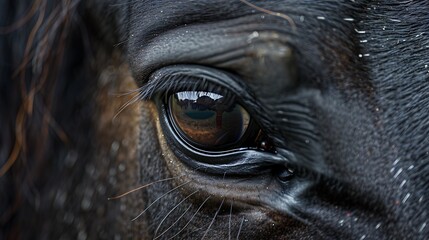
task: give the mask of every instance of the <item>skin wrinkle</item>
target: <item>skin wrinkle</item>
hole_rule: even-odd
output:
[[[428,131],[428,71],[429,39],[426,34],[429,24],[427,3],[423,1],[298,0],[246,1],[257,6],[290,17],[296,25],[295,31],[287,20],[251,8],[239,0],[128,1],[110,0],[66,1],[62,3],[45,0],[47,21],[37,24],[37,13],[27,21],[26,11],[35,1],[29,0],[11,2],[0,0],[0,27],[22,25],[17,31],[0,35],[0,119],[0,167],[9,158],[15,141],[16,120],[23,101],[16,93],[25,87],[36,93],[31,105],[33,116],[21,130],[26,133],[21,139],[25,146],[11,168],[0,179],[0,212],[0,239],[154,239],[160,221],[168,228],[159,239],[231,238],[252,239],[427,239],[429,229],[427,225],[429,176]],[[235,76],[244,88],[234,94],[242,98],[248,92],[255,101],[249,104],[251,116],[260,119],[261,126],[276,148],[278,158],[263,158],[264,154],[250,156],[243,154],[232,170],[225,165],[208,166],[201,163],[173,141],[156,95],[133,102],[133,95],[117,96],[121,92],[131,92],[138,95],[154,72],[173,65],[180,68],[202,65],[210,71],[221,70]],[[108,197],[146,183],[172,178],[114,201],[107,201]],[[36,60],[52,54],[54,61],[20,61],[24,52],[34,53]],[[280,181],[277,174],[290,167],[295,174],[286,181]],[[17,69],[25,71],[25,84],[21,85],[13,77]],[[71,12],[56,7],[66,3],[77,7]],[[147,208],[146,212],[134,223],[129,220]],[[43,70],[43,76],[37,76],[33,70]],[[64,17],[69,23],[59,28]],[[54,36],[64,40],[58,45]],[[50,118],[53,124],[43,126]],[[170,191],[191,180],[176,191]],[[45,133],[43,141],[38,133]]]
[[[343,37],[347,35],[347,39],[344,40],[344,45],[339,46],[347,46],[348,42],[353,41],[358,38],[351,38],[352,36],[357,35],[355,31],[347,30],[352,28],[347,28],[341,29],[342,25],[336,25],[335,35],[329,34],[325,34],[325,30],[331,31],[333,30],[323,29],[320,21],[311,22],[311,20],[307,20],[312,25],[310,29],[317,29],[321,30],[316,32],[312,31],[311,34],[306,34],[304,28],[298,28],[299,31],[298,34],[301,33],[303,38],[310,37],[317,37],[317,39],[312,39],[304,40],[304,42],[308,42],[309,45],[313,41],[318,41],[323,40],[323,45],[313,45],[316,46],[322,46],[325,48],[320,50],[316,49],[314,50],[319,51],[323,51],[320,55],[324,58],[331,56],[335,56],[329,60],[333,62],[332,67],[333,65],[332,71],[335,71],[337,69],[346,69],[353,72],[357,65],[362,65],[355,61],[358,59],[357,56],[350,58],[350,51],[347,47],[338,52],[338,45],[330,46],[333,44],[337,43],[338,40],[343,40],[343,39],[333,39],[335,40],[327,39],[325,40],[326,36],[337,36],[337,32],[339,31],[344,33],[344,35],[339,35]],[[199,41],[195,42],[195,38],[201,38],[205,41],[212,41],[206,36],[212,35],[211,37],[218,35],[221,37],[228,36],[221,33],[214,35],[209,32],[210,30],[203,33],[199,30],[195,31],[193,29],[199,21],[205,18],[200,15],[197,15],[202,13],[206,14],[207,11],[211,11],[215,12],[215,8],[225,6],[221,4],[214,6],[217,2],[213,2],[213,5],[207,6],[206,4],[205,7],[212,10],[198,11],[198,8],[188,8],[187,11],[193,12],[186,15],[194,18],[192,24],[184,24],[175,31],[179,31],[173,35],[178,36],[177,42],[180,43],[188,41],[179,37],[182,36],[186,36],[192,41],[191,46],[196,44],[197,46],[200,44]],[[146,42],[146,39],[138,37],[138,32],[145,33],[150,32],[154,34],[149,34],[149,36],[155,36],[162,39],[162,34],[158,33],[159,29],[166,29],[166,31],[162,32],[168,34],[174,30],[167,24],[171,24],[170,20],[158,25],[153,25],[138,27],[136,26],[137,32],[133,33],[134,38],[130,39],[128,46],[128,49],[133,49],[131,55],[137,54],[140,52],[144,53],[150,57],[150,41]],[[323,5],[321,5],[320,11],[331,12],[349,12],[343,9],[336,9],[342,6],[346,6],[352,9],[356,8],[360,9],[364,9],[366,7],[361,2],[357,3],[356,2],[357,6],[351,6],[347,4],[336,4],[339,2],[332,3],[329,1]],[[351,89],[359,88],[357,89],[374,89],[369,86],[370,82],[366,82],[367,77],[362,76],[355,80],[357,81],[352,85],[356,85],[356,87]],[[305,2],[300,2],[298,7],[295,5],[299,4],[291,0],[290,6],[286,6],[295,9],[303,10],[303,12],[296,13],[296,15],[307,15],[304,10],[306,5],[311,3]],[[137,64],[143,63],[147,66],[136,66],[136,68],[141,69],[147,69],[149,70],[153,67],[149,65],[152,63],[146,59],[138,59]],[[232,14],[236,15],[240,11],[235,11],[234,6],[228,5],[228,9],[233,9],[233,11],[220,11],[216,13],[220,14]],[[171,11],[169,7],[165,7],[165,14],[171,13],[174,17],[174,12],[166,12]],[[171,57],[177,61],[182,61],[181,58],[185,56],[178,55],[178,57]],[[166,49],[170,54],[174,54],[179,50]],[[263,24],[266,20],[257,20],[258,24]],[[278,22],[267,21],[271,25],[275,24],[279,24]],[[144,80],[145,73],[138,73],[138,76],[143,75],[141,76]],[[298,47],[301,51],[309,47],[308,45],[303,48],[302,47]],[[345,56],[349,56],[350,60],[344,62]],[[283,26],[283,31],[288,29],[288,26]],[[185,33],[185,28],[189,28],[189,32]],[[156,52],[162,56],[162,50]],[[189,57],[196,53],[192,53],[184,57]],[[334,58],[339,54],[344,54],[340,57]],[[131,17],[131,25],[133,25],[133,17]],[[136,47],[134,46],[138,46],[139,51],[135,51]],[[360,49],[354,49],[354,52],[358,52]],[[349,70],[349,66],[353,66],[355,67]],[[169,46],[171,45],[165,44],[161,44],[164,46]],[[237,15],[234,19],[241,16],[242,15]],[[350,77],[348,78],[352,80],[356,78]],[[354,44],[353,46],[359,46],[359,44]],[[336,84],[343,84],[341,81]],[[319,9],[315,9],[316,14]],[[140,14],[132,14],[135,15],[140,16]],[[341,59],[343,61],[338,61],[337,59]],[[141,15],[146,16],[143,12]],[[136,9],[140,8],[136,5]],[[189,36],[193,36],[193,38],[189,38]],[[142,45],[144,49],[140,49]],[[166,60],[163,60],[164,65]],[[358,69],[364,66],[359,66]],[[357,72],[355,75],[358,73],[361,74],[361,72]],[[220,29],[218,27],[213,29]],[[178,24],[175,21],[174,24]],[[249,25],[249,22],[245,23]],[[252,21],[251,24],[255,24]],[[266,28],[269,26],[263,26]],[[318,34],[324,34],[319,36]],[[188,49],[185,46],[184,49]],[[281,26],[283,25],[280,21]],[[222,26],[222,23],[219,24]],[[342,16],[338,16],[339,18]],[[147,36],[146,34],[143,36]],[[325,51],[329,50],[329,52]],[[220,30],[213,30],[218,31]]]

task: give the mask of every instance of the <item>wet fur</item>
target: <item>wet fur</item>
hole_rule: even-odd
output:
[[[117,112],[135,96],[131,92],[144,84],[151,72],[161,66],[155,64],[139,70],[139,59],[136,53],[140,45],[153,44],[158,25],[149,23],[163,20],[178,25],[207,23],[216,19],[249,14],[251,10],[238,1],[212,5],[208,8],[204,1],[190,1],[179,6],[175,1],[103,1],[66,1],[68,8],[58,1],[41,0],[37,10],[25,23],[12,27],[25,17],[26,10],[31,8],[33,1],[5,1],[0,1],[0,127],[0,167],[13,163],[0,179],[0,214],[0,238],[12,239],[23,238],[73,239],[78,238],[111,239],[117,236],[128,238],[152,238],[170,228],[162,237],[171,237],[180,231],[182,238],[199,238],[203,237],[225,239],[239,235],[246,238],[283,238],[423,239],[428,235],[427,219],[429,179],[428,104],[429,39],[426,32],[429,28],[428,7],[424,1],[397,3],[389,1],[370,2],[328,1],[298,5],[291,1],[291,14],[302,13],[306,29],[300,28],[299,18],[295,18],[299,39],[292,39],[290,43],[305,47],[298,48],[298,64],[306,86],[319,89],[308,102],[317,120],[316,145],[291,145],[309,160],[295,163],[296,167],[331,170],[317,174],[323,175],[300,199],[299,217],[306,221],[279,220],[273,215],[275,226],[245,222],[238,205],[229,199],[210,199],[207,193],[197,192],[195,200],[180,202],[193,192],[172,191],[169,195],[163,195],[180,184],[173,181],[165,181],[119,199],[108,202],[107,198],[150,182],[172,177],[164,160],[169,157],[160,130],[157,107],[152,102],[139,102]],[[161,199],[135,221],[130,221],[157,199]],[[47,16],[39,25],[38,16],[44,10]],[[148,15],[132,13],[133,8],[144,10]],[[164,10],[161,20],[153,14]],[[309,13],[305,5],[315,5]],[[204,16],[197,19],[192,17],[202,12]],[[324,21],[316,16],[327,16]],[[354,23],[343,18],[354,18]],[[179,203],[176,211],[170,211]]]

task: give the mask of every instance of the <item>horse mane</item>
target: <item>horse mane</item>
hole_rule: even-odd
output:
[[[9,222],[23,202],[32,202],[35,194],[33,190],[37,179],[49,160],[49,151],[57,140],[67,143],[68,137],[59,125],[54,116],[55,109],[61,103],[55,103],[58,96],[58,85],[62,77],[65,47],[67,43],[70,29],[74,23],[79,20],[78,10],[80,0],[55,1],[51,0],[27,0],[23,1],[3,1],[0,10],[0,51],[2,55],[0,62],[0,124],[2,128],[0,135],[0,190],[3,194],[0,203],[0,224],[3,225]]]

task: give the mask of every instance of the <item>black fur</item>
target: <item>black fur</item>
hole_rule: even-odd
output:
[[[429,5],[424,1],[299,1],[295,0],[269,1],[216,0],[162,1],[102,1],[0,0],[0,193],[0,239],[66,239],[159,238],[262,239],[424,239],[428,237],[429,143],[428,87],[429,69]],[[222,158],[227,163],[213,164],[209,160],[220,157],[215,154],[209,156],[183,147],[168,126],[168,113],[160,96],[178,86],[185,89],[203,88],[217,84],[236,94],[242,104],[256,120],[275,148],[275,153],[249,149]],[[157,182],[148,187],[115,200],[107,198],[151,182]],[[186,73],[211,84],[186,82]],[[207,79],[194,72],[210,70],[214,79]],[[215,80],[222,72],[232,77]]]

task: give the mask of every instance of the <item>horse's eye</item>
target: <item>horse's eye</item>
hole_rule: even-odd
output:
[[[230,95],[221,95],[213,92],[191,91],[180,91],[169,96],[167,101],[168,105],[168,112],[171,123],[178,134],[187,142],[195,147],[206,150],[222,150],[232,146],[240,141],[248,128],[250,121],[250,116],[244,108],[236,102],[235,97]]]

